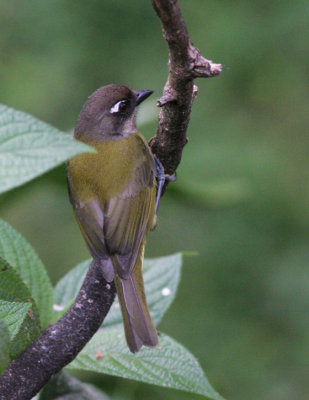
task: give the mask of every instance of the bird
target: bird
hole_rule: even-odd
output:
[[[111,84],[97,89],[86,101],[79,115],[74,132],[75,139],[94,147],[96,152],[77,155],[68,162],[67,173],[69,196],[79,228],[93,258],[101,269],[104,278],[108,283],[114,280],[123,318],[126,341],[131,352],[136,353],[143,345],[153,347],[158,344],[158,334],[151,317],[146,299],[142,273],[142,267],[147,233],[155,228],[158,204],[164,179],[164,171],[160,162],[152,153],[146,140],[136,127],[137,107],[154,92],[150,90],[135,91],[124,85]]]

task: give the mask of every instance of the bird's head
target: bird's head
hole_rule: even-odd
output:
[[[75,137],[80,140],[85,141],[103,141],[118,140],[128,135],[137,131],[136,124],[137,107],[140,103],[151,95],[154,92],[150,90],[134,91],[124,85],[112,84],[100,88],[93,93],[87,100],[82,109],[78,118],[75,130]]]

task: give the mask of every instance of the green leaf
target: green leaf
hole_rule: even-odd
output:
[[[91,260],[86,260],[75,267],[66,274],[57,284],[54,290],[54,300],[55,302],[54,307],[54,311],[56,311],[57,319],[63,315],[69,305],[71,305],[81,287],[83,281],[88,270]]]
[[[9,361],[9,345],[10,341],[9,332],[8,328],[4,321],[3,322],[0,318],[0,374],[5,370]]]
[[[53,297],[53,291],[52,286],[43,264],[29,243],[21,235],[5,222],[0,219],[0,257],[8,261],[9,264],[17,271],[29,290],[32,298],[34,299],[39,310],[40,314],[41,327],[45,328],[51,320],[52,315]]]
[[[53,168],[72,157],[80,153],[94,150],[88,146],[75,140],[70,135],[65,134],[28,114],[0,104],[0,193],[4,192],[20,185],[36,177]]]
[[[180,278],[180,270],[182,263],[182,257],[181,252],[164,257],[144,260],[143,273],[147,300],[153,320],[156,325],[160,322],[164,314],[170,305],[174,298]],[[55,302],[54,309],[59,311],[58,318],[65,312],[76,296],[81,286],[90,264],[90,259],[80,264],[70,271],[60,280],[56,286],[54,294]],[[107,317],[104,322],[104,327],[110,326],[111,327],[122,326],[122,317],[118,300],[116,298]]]
[[[167,310],[174,299],[180,279],[180,273],[182,262],[182,253],[177,253],[168,256],[144,260],[143,269],[143,274],[147,301],[154,324],[158,325]],[[104,327],[110,326],[114,328],[122,326],[122,316],[117,296],[104,322]]]
[[[142,348],[138,353],[134,354],[130,353],[127,347],[123,332],[119,329],[101,329],[85,347],[73,362],[67,368],[98,372],[144,382],[157,385],[186,391],[203,395],[214,400],[222,400],[222,397],[217,394],[208,381],[196,358],[186,349],[167,335],[161,334],[159,340],[159,345],[155,348]]]
[[[11,340],[10,353],[14,359],[19,354],[31,343],[37,338],[40,332],[39,314],[35,302],[32,298],[28,289],[17,272],[4,260],[0,258],[0,311],[1,315],[8,326],[12,341]],[[12,316],[8,313],[14,309],[17,314]],[[17,321],[18,315],[21,319],[21,321]],[[18,308],[18,303],[21,306]],[[7,303],[13,303],[10,305]]]

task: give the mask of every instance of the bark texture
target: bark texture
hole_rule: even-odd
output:
[[[186,25],[177,2],[177,0],[151,0],[155,10],[162,23],[163,35],[167,43],[169,52],[169,73],[167,81],[165,85],[162,97],[158,101],[158,105],[161,109],[159,116],[158,128],[155,136],[151,139],[149,143],[154,154],[156,154],[163,165],[166,173],[170,175],[174,174],[181,160],[182,155],[182,151],[188,140],[186,136],[187,127],[189,123],[192,104],[198,90],[194,83],[194,78],[205,77],[203,78],[218,76],[221,72],[222,68],[220,64],[216,64],[202,56],[198,48],[194,46],[189,36]]]

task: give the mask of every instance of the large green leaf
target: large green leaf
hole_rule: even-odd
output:
[[[19,275],[5,260],[0,259],[0,314],[8,326],[12,341],[11,342],[10,352],[13,358],[19,354],[31,343],[36,339],[40,332],[39,314],[35,302],[31,297],[31,295],[28,289]],[[9,315],[11,311],[15,312],[14,316]],[[18,316],[20,317],[21,321],[17,320]]]
[[[182,262],[182,256],[180,252],[169,256],[144,260],[143,273],[147,300],[154,323],[157,325],[170,305],[174,298],[180,278],[180,270]],[[55,308],[58,312],[58,319],[72,302],[76,296],[80,288],[89,266],[90,259],[78,265],[70,271],[60,280],[56,286],[54,294],[55,300]],[[104,326],[110,326],[114,327],[122,325],[122,317],[119,304],[118,299],[116,298],[107,317],[104,322]]]
[[[77,154],[87,151],[91,151],[91,148],[82,143],[75,141],[70,135],[65,134],[28,114],[11,108],[4,105],[0,105],[0,193],[9,190],[22,184],[36,177],[53,168]]]
[[[40,314],[41,327],[45,328],[51,320],[52,315],[53,297],[53,289],[43,264],[29,243],[16,231],[4,221],[0,219],[0,257],[4,258],[17,271],[28,288],[32,297],[35,301],[39,310]]]
[[[98,372],[171,388],[178,389],[203,395],[210,399],[219,400],[223,400],[215,391],[208,381],[196,358],[186,349],[181,345],[169,337],[163,334],[160,335],[158,347],[154,348],[142,348],[138,353],[134,354],[129,352],[122,330],[118,329],[101,329],[85,347],[73,362],[67,368]]]
[[[62,315],[67,307],[72,303],[81,287],[83,281],[88,270],[91,260],[86,260],[75,267],[68,272],[57,284],[54,290],[54,299],[55,303],[54,308],[58,319]]]
[[[9,342],[10,344],[9,332],[8,328],[4,321],[3,322],[0,318],[0,374],[5,370],[7,365],[9,361]]]

